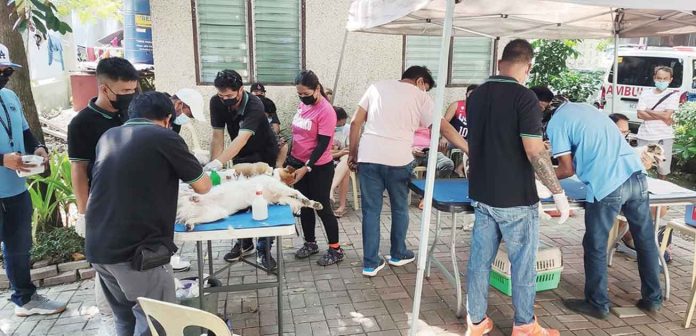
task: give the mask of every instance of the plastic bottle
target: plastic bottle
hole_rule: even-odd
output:
[[[261,185],[257,185],[256,190],[256,195],[252,203],[252,219],[258,221],[264,220],[268,218],[268,204],[263,195],[263,190]]]
[[[221,178],[219,174],[214,170],[213,170],[210,172],[210,176],[213,187],[214,186],[220,185],[221,182]]]

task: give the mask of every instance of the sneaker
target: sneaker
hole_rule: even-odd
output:
[[[386,263],[384,260],[380,260],[380,264],[376,267],[364,267],[361,273],[365,276],[373,277],[377,275],[377,273],[385,267]]]
[[[21,317],[25,317],[33,315],[48,315],[55,314],[63,312],[66,308],[66,304],[57,302],[49,299],[42,295],[34,294],[31,298],[29,302],[20,307],[21,306],[15,306],[15,315]]]
[[[343,249],[339,247],[338,249],[330,248],[327,251],[317,262],[320,266],[326,266],[338,263],[344,259],[344,253]]]
[[[407,250],[407,252],[404,257],[400,258],[398,258],[387,255],[386,258],[390,265],[397,266],[403,266],[414,261],[415,260],[415,256],[413,252],[409,250]]]
[[[584,299],[564,299],[563,302],[564,306],[570,310],[577,313],[590,316],[599,319],[603,320],[607,319],[609,315],[609,311],[602,311],[592,305]]]
[[[257,263],[262,265],[266,270],[271,271],[275,270],[277,264],[275,260],[272,255],[259,252],[261,253],[257,253]]]
[[[489,317],[485,317],[483,321],[482,321],[477,324],[473,324],[467,315],[467,328],[465,336],[482,336],[487,334],[492,331],[493,327],[493,321]]]
[[[232,262],[237,261],[242,257],[247,256],[253,254],[254,248],[253,242],[251,239],[247,240],[241,240],[241,244],[239,239],[233,247],[230,252],[224,255],[223,259],[228,262]]]
[[[636,303],[636,307],[645,312],[650,313],[655,313],[660,311],[662,307],[662,305],[658,303],[658,304],[649,303],[649,302],[642,299],[641,299]]]
[[[513,326],[512,336],[559,336],[560,334],[558,330],[552,329],[548,329],[541,327],[538,323],[536,315],[532,323],[520,326]]]
[[[181,259],[179,255],[175,255],[171,257],[170,263],[172,267],[174,272],[184,272],[190,270],[190,262],[185,260],[181,260]]]
[[[303,259],[308,257],[314,254],[318,253],[319,250],[316,242],[305,242],[303,246],[295,252],[295,257],[299,259]]]

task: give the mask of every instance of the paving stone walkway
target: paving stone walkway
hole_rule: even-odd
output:
[[[359,213],[351,211],[339,220],[342,245],[346,252],[346,259],[340,264],[327,267],[316,265],[318,255],[306,260],[295,260],[293,251],[303,243],[296,237],[284,239],[287,289],[284,296],[284,330],[286,335],[350,335],[395,336],[408,334],[408,324],[416,278],[416,265],[386,268],[372,279],[361,276],[362,245]],[[672,297],[656,315],[621,319],[613,315],[603,321],[564,310],[561,298],[581,297],[584,281],[581,239],[584,232],[583,213],[579,211],[566,225],[545,222],[541,228],[541,239],[562,248],[564,267],[559,289],[538,293],[536,303],[536,313],[543,325],[561,329],[561,335],[696,335],[696,321],[689,330],[682,327],[689,293],[693,243],[680,237],[674,239],[674,260],[670,265],[672,284]],[[68,303],[68,309],[60,315],[20,318],[13,316],[13,303],[3,300],[0,306],[0,329],[8,335],[96,335],[100,324],[94,299],[92,279],[77,283],[41,289],[40,293]],[[223,309],[225,301],[236,333],[243,335],[272,335],[276,333],[277,317],[276,297],[273,289],[220,295],[219,308]],[[434,270],[430,279],[425,281],[419,325],[423,328],[421,335],[464,335],[465,320],[457,318],[452,309],[456,304],[455,291],[438,271]],[[610,295],[614,305],[630,305],[639,298],[640,286],[635,260],[618,253],[609,272]],[[510,298],[491,288],[488,315],[497,323],[492,336],[511,334],[513,309]],[[230,283],[250,283],[272,279],[264,273],[239,263],[230,269]],[[416,251],[419,241],[420,211],[412,206],[407,244]],[[466,269],[470,231],[458,235],[458,253],[460,271]],[[381,251],[388,252],[390,212],[386,204],[382,216]],[[219,266],[223,265],[222,256],[230,249],[230,242],[215,242],[212,256]],[[183,257],[194,261],[194,244],[187,243],[182,246]],[[444,247],[436,249],[436,257],[445,262],[449,262],[449,251]],[[683,209],[672,209],[666,218],[683,218]],[[186,273],[176,273],[180,278],[195,274],[195,268]],[[2,296],[7,299],[10,293],[3,291]],[[451,217],[443,216],[447,224]],[[444,230],[444,235],[449,237],[449,230]],[[324,239],[319,246],[327,246]]]

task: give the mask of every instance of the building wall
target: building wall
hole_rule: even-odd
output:
[[[215,92],[215,88],[209,85],[201,86],[196,84],[195,73],[196,69],[193,28],[192,21],[191,0],[150,0],[153,25],[153,42],[157,89],[161,91],[173,92],[182,87],[195,87],[204,95],[207,109],[208,100]],[[370,83],[381,79],[399,78],[402,71],[402,35],[382,35],[350,32],[347,36],[345,51],[334,100],[335,105],[344,107],[349,114],[353,113],[360,98]],[[305,24],[306,34],[306,68],[315,71],[326,88],[333,88],[338,67],[350,0],[306,0]],[[276,102],[283,127],[287,126],[296,110],[298,100],[294,86],[267,86],[267,96]],[[465,88],[447,88],[446,103],[455,100],[464,95]],[[196,123],[198,132],[206,146],[210,130],[207,123]]]

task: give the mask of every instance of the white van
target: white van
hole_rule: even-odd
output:
[[[617,86],[618,98],[617,108],[612,112],[613,78],[613,63],[610,68],[601,89],[598,105],[608,113],[622,113],[629,117],[631,131],[635,133],[642,121],[637,118],[636,106],[642,90],[654,87],[653,72],[656,66],[668,66],[674,69],[673,81],[668,88],[679,91],[681,104],[687,101],[696,101],[696,47],[682,47],[666,48],[656,47],[644,50],[634,49],[619,49],[619,74]]]

